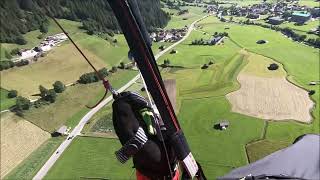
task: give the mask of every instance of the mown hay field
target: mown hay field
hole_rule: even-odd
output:
[[[116,139],[97,138],[87,137],[78,137],[73,140],[71,145],[62,155],[45,177],[44,179],[57,179],[58,176],[60,180],[61,179],[87,179],[91,178],[104,179],[113,179],[117,180],[135,178],[134,170],[130,161],[125,164],[120,164],[115,157],[114,152],[118,150],[121,146],[120,142]]]
[[[2,82],[1,80],[1,87],[8,89],[15,89],[19,91],[23,96],[31,98],[33,94],[37,94],[39,91],[39,85],[42,85],[48,88],[52,88],[52,84],[57,80],[61,81],[66,84],[73,83],[77,81],[82,74],[93,71],[90,67],[72,45],[69,43],[56,48],[49,52],[47,56],[43,58],[39,58],[38,62],[28,65],[20,67],[16,67],[8,70],[1,71]],[[84,49],[84,53],[91,59],[93,64],[98,68],[101,68],[105,66],[104,62],[94,54]]]
[[[1,114],[1,179],[20,163],[42,144],[52,136],[48,132],[44,131],[38,127],[31,123],[17,116],[10,112],[6,112]]]
[[[232,105],[232,111],[263,119],[276,120],[289,120],[291,119],[307,123],[311,122],[312,118],[310,112],[314,105],[313,101],[309,98],[308,92],[294,85],[286,80],[286,74],[282,66],[281,66],[276,70],[271,71],[267,68],[270,64],[275,62],[270,59],[263,56],[249,53],[248,63],[239,74],[237,79],[241,85],[240,89],[231,93],[226,96]]]
[[[78,123],[81,117],[76,115],[79,113],[83,115],[88,109],[84,106],[89,105],[94,105],[103,95],[105,91],[103,86],[101,82],[89,84],[76,84],[78,85],[68,87],[63,93],[57,95],[57,99],[55,103],[49,105],[45,105],[39,108],[33,108],[30,110],[25,112],[24,118],[31,122],[48,131],[52,132],[56,130],[63,125],[67,125],[73,127]],[[114,74],[108,76],[109,81],[111,82],[114,88],[119,88],[130,80],[136,75],[137,71],[123,70],[124,71],[119,70]]]
[[[57,137],[53,138],[50,138],[34,151],[24,160],[2,179],[8,180],[25,179],[32,179],[48,159],[54,152],[62,142],[64,139],[64,137]]]

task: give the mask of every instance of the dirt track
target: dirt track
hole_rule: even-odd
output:
[[[1,114],[1,175],[1,179],[9,172],[27,157],[44,142],[51,137],[50,134],[42,130],[36,126],[29,122],[17,116],[10,112],[5,113]]]
[[[232,105],[232,111],[247,115],[264,119],[281,120],[286,120],[291,119],[303,122],[309,122],[312,120],[312,116],[310,114],[310,110],[313,106],[314,103],[310,99],[306,91],[290,83],[283,77],[274,77],[270,78],[264,77],[260,77],[252,75],[248,75],[244,73],[240,73],[237,80],[241,83],[241,88],[237,91],[231,93],[226,96]]]

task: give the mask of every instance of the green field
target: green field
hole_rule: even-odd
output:
[[[43,144],[29,156],[6,176],[3,178],[6,180],[15,180],[32,179],[33,177],[51,155],[62,142],[65,138],[51,138]]]
[[[320,7],[319,1],[313,0],[299,0],[299,4],[302,5],[304,5],[310,7]]]
[[[15,105],[15,98],[8,98],[8,91],[2,88],[0,88],[0,101],[1,99],[0,106],[0,111],[9,109],[11,107],[14,105]]]
[[[124,179],[134,179],[135,177],[132,167],[132,163],[129,162],[124,165],[117,161],[115,157],[114,152],[120,148],[121,146],[118,140],[112,139],[101,138],[83,137],[78,137],[73,140],[71,145],[62,155],[60,159],[48,173],[44,179],[87,179],[91,178],[102,179],[102,178],[119,180]]]
[[[62,32],[56,24],[51,20],[50,21],[48,29],[48,33],[46,33],[42,39],[38,39],[37,37],[42,34],[41,33],[39,30],[32,31],[25,34],[23,36],[27,42],[27,44],[25,45],[21,45],[6,43],[2,43],[1,45],[1,49],[7,50],[9,53],[12,49],[17,48],[22,49],[24,48],[29,49],[34,47],[40,44],[40,42],[48,36],[60,33]],[[78,22],[61,19],[58,20],[58,21],[69,34],[73,38],[76,34],[84,32],[85,31],[80,29],[82,23]]]
[[[191,7],[187,6],[189,7],[184,7],[180,9],[188,9],[189,11],[190,12],[182,15],[177,15],[178,11],[178,10],[171,9],[165,8],[164,9],[165,12],[173,13],[173,15],[171,15],[171,19],[168,24],[165,28],[166,29],[178,28],[182,28],[186,26],[187,25],[189,25],[194,21],[200,18],[206,14],[202,12],[205,9],[198,7]]]
[[[249,161],[252,162],[254,162],[260,159],[262,158],[260,157],[264,157],[276,151],[284,148],[287,147],[292,144],[291,142],[283,141],[261,140],[247,145],[246,147]]]
[[[206,176],[210,179],[221,176],[235,168],[257,160],[275,151],[291,144],[296,137],[305,133],[319,133],[319,86],[308,86],[309,81],[319,80],[319,57],[318,50],[292,41],[285,37],[281,33],[256,26],[252,26],[224,23],[212,16],[198,23],[202,28],[192,32],[191,36],[184,42],[175,48],[179,52],[175,54],[167,54],[160,58],[158,64],[162,63],[164,59],[169,59],[172,65],[182,66],[182,68],[167,68],[162,70],[163,79],[174,78],[177,82],[177,89],[178,117],[195,157],[203,166]],[[311,124],[304,124],[293,121],[271,122],[231,112],[231,105],[225,95],[241,87],[235,79],[242,68],[256,75],[265,74],[253,68],[260,69],[268,64],[270,59],[282,64],[286,71],[288,80],[308,90],[316,90],[316,94],[310,97],[315,101],[316,106],[312,112],[314,119]],[[118,140],[88,137],[77,137],[49,172],[45,179],[54,179],[58,177],[64,179],[97,178],[122,179],[129,179],[132,175],[132,164],[121,165],[115,158],[114,153],[120,146]],[[64,93],[59,96],[55,104],[39,109],[33,109],[24,116],[29,120],[50,131],[64,123],[73,126],[85,112],[83,105],[93,102],[102,91],[101,86],[96,84],[82,86],[78,85],[70,88]],[[108,128],[110,124],[110,106],[107,106],[92,119],[90,124],[83,131],[91,133],[100,128]],[[226,32],[230,35],[222,45],[212,46],[198,46],[190,45],[193,40],[202,38],[208,41],[214,32]],[[79,43],[107,63],[108,58],[100,48],[104,43],[99,44],[100,40],[91,37],[87,39],[80,39]],[[194,8],[188,11],[194,14],[187,20],[182,20],[182,17],[173,17],[167,28],[182,27],[194,18],[197,19],[202,16],[199,9]],[[225,119],[230,122],[230,127],[226,131],[214,130],[213,125]],[[127,81],[137,72],[126,72],[121,73],[120,79],[114,79],[114,83],[120,83],[116,87]],[[111,63],[118,63],[122,57],[122,51],[118,50]],[[247,66],[248,58],[259,58],[263,63],[252,63]],[[207,69],[200,69],[201,66],[211,61],[215,62]],[[255,42],[262,39],[267,40],[266,44],[260,45]],[[55,118],[53,122],[45,117]],[[140,85],[132,88],[139,90]],[[116,51],[107,50],[109,54]],[[278,72],[282,75],[286,72]]]
[[[99,136],[97,137],[104,136],[109,137],[115,134],[113,134],[114,128],[113,130],[112,115],[112,103],[110,103],[108,104],[100,110],[91,118],[82,131],[82,133],[86,135],[87,136]],[[111,129],[111,133],[110,131]]]

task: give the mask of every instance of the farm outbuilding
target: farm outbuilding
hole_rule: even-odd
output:
[[[300,12],[298,11],[296,12],[294,12],[291,17],[290,21],[296,22],[299,23],[304,23],[309,20],[311,19],[311,14],[307,12],[301,11]]]
[[[268,42],[265,40],[259,40],[255,43],[260,44],[264,44]]]
[[[214,129],[225,130],[229,127],[230,124],[228,120],[222,120],[222,121],[214,125]]]
[[[313,81],[309,82],[309,85],[317,85],[317,82]]]
[[[60,128],[53,133],[52,134],[53,137],[65,135],[67,134],[67,130],[68,130],[67,126],[61,126]]]
[[[283,18],[276,16],[277,17],[272,17],[268,19],[268,23],[273,25],[277,25],[282,24],[285,20]]]
[[[277,70],[279,67],[279,65],[275,63],[273,63],[269,65],[268,69],[271,70]]]

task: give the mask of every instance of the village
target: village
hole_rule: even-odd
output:
[[[18,55],[20,56],[13,60],[14,62],[18,63],[19,61],[23,61],[28,60],[29,62],[33,61],[37,59],[42,55],[47,52],[51,50],[55,47],[60,45],[60,44],[68,39],[66,35],[64,33],[60,33],[50,36],[46,37],[39,45],[31,49],[21,49],[18,53]]]
[[[152,41],[157,42],[168,42],[172,43],[176,42],[180,40],[186,35],[188,27],[186,25],[184,28],[180,29],[173,29],[165,30],[161,29],[157,31],[150,34],[150,37]]]
[[[205,11],[207,12],[216,13],[219,18],[223,18],[225,16],[241,17],[245,17],[252,20],[258,20],[263,19],[268,23],[272,25],[280,25],[286,21],[291,22],[295,22],[295,25],[302,25],[308,21],[315,21],[319,19],[320,15],[320,8],[318,7],[310,8],[312,7],[303,6],[299,5],[297,1],[282,1],[272,4],[267,2],[263,2],[259,4],[255,4],[247,6],[241,6],[238,4],[233,4],[229,7],[225,7],[218,4],[212,5],[208,5]],[[313,33],[319,34],[318,29],[310,29]]]

